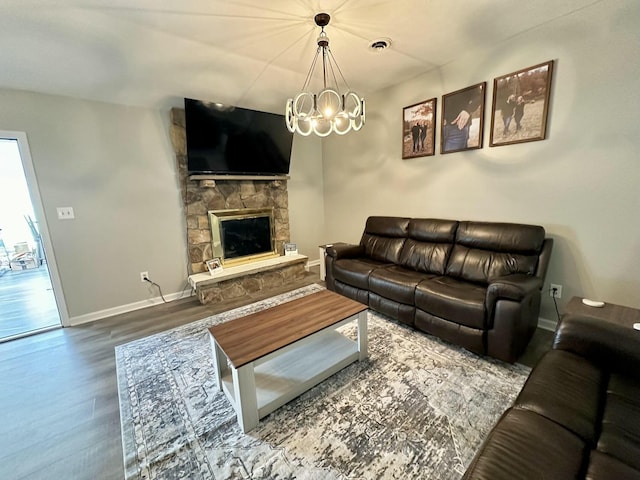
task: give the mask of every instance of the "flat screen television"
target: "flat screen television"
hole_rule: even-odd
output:
[[[194,174],[249,175],[285,175],[289,173],[290,159],[293,137],[286,127],[284,116],[276,114],[245,109],[185,98],[185,112],[188,172]]]

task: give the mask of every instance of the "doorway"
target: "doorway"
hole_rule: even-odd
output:
[[[50,247],[48,233],[26,137],[22,132],[0,132],[0,176],[2,183],[0,190],[0,342],[10,340],[42,331],[60,327],[65,319],[66,308],[59,309],[61,295],[54,288],[59,282],[51,281],[58,278]]]

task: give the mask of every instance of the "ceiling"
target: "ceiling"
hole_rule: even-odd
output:
[[[3,0],[0,22],[0,88],[19,89],[122,104],[165,108],[182,105],[183,96],[275,112],[283,111],[285,101],[302,87],[315,52],[319,29],[312,19],[317,12],[328,12],[332,18],[326,29],[334,56],[350,87],[363,96],[448,63],[476,49],[491,47],[521,33],[604,0],[531,0],[527,1],[497,0],[233,0]],[[369,48],[370,42],[380,38],[391,38],[391,48],[378,53]]]

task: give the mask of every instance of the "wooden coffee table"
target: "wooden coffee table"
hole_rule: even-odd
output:
[[[240,426],[245,433],[256,427],[260,419],[350,364],[367,357],[367,306],[327,290],[319,292],[243,317],[209,328],[216,369],[218,386],[227,396],[235,409]],[[337,332],[337,328],[357,319],[357,342]]]

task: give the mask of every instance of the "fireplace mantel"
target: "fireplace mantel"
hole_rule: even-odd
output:
[[[203,174],[193,174],[188,177],[191,181],[206,180],[263,180],[267,181],[276,180],[289,180],[291,176],[285,175],[274,175],[270,176],[266,175],[225,175]]]
[[[216,188],[216,182],[250,181],[288,181],[290,177],[281,175],[265,176],[267,175],[225,175],[203,174],[193,174],[188,176],[188,179],[193,182],[197,181],[200,188],[206,189],[207,188]]]

